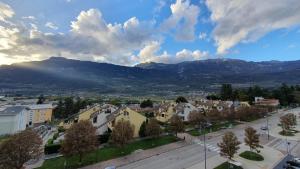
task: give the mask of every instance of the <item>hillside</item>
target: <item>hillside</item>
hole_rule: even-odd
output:
[[[28,62],[10,65],[0,66],[0,85],[1,89],[14,89],[23,90],[30,89],[32,90],[37,89],[41,90],[45,89],[52,90],[95,90],[104,93],[150,92],[164,90],[172,91],[183,90],[194,90],[208,88],[212,85],[224,83],[232,83],[238,85],[259,84],[265,86],[274,86],[283,83],[293,84],[300,83],[300,61],[288,61],[282,62],[278,61],[258,62],[249,62],[241,60],[225,59],[213,59],[180,63],[176,64],[148,63],[136,65],[135,67],[129,67],[104,63],[67,59],[60,57],[52,57],[49,59],[41,61]]]

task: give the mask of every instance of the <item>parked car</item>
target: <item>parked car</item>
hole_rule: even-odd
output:
[[[116,167],[114,166],[107,166],[109,167],[105,167],[105,169],[116,169]]]
[[[268,127],[267,126],[263,126],[259,129],[264,130],[268,130]]]
[[[292,160],[286,162],[286,163],[292,166],[296,167],[300,167],[300,163],[295,161],[290,161]]]
[[[300,158],[294,158],[293,160],[296,162],[300,163]]]

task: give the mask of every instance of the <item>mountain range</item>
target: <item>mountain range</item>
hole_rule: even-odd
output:
[[[170,91],[174,92],[191,90],[208,89],[215,85],[219,85],[223,83],[231,83],[235,85],[244,86],[255,84],[266,86],[276,86],[282,83],[293,84],[300,84],[300,60],[292,61],[270,61],[256,62],[233,59],[212,59],[195,61],[183,62],[175,64],[152,63],[144,63],[131,67],[116,65],[113,64],[74,60],[61,57],[52,57],[46,60],[27,62],[0,66],[0,88],[3,90],[42,90],[46,89],[51,91],[68,90],[94,90],[103,93],[151,92],[158,91]]]

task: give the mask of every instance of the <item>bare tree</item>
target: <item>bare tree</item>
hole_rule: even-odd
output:
[[[134,125],[133,125],[128,121],[123,120],[119,120],[115,126],[114,127],[113,131],[111,135],[112,142],[117,145],[121,147],[122,147],[132,139],[134,134]]]
[[[240,148],[239,145],[241,144],[238,140],[236,136],[235,136],[233,132],[226,132],[224,136],[222,138],[222,142],[218,143],[218,145],[220,148],[220,155],[230,160],[232,159],[239,149]]]
[[[201,113],[203,112],[197,111],[193,111],[188,115],[188,119],[190,123],[199,126],[197,127],[201,127],[201,124],[205,122],[205,116]]]
[[[90,121],[79,121],[79,122],[72,125],[71,128],[66,131],[65,138],[62,145],[61,152],[66,156],[67,156],[79,155],[79,161],[81,164],[84,154],[85,154],[92,151],[96,149],[98,144],[96,133],[96,128],[92,125]]]
[[[174,115],[170,120],[170,123],[171,129],[174,133],[175,131],[176,137],[178,132],[183,132],[184,130],[184,124],[182,120],[178,115]]]
[[[26,130],[21,132],[17,134],[12,135],[9,139],[0,144],[0,168],[7,169],[22,169],[24,164],[25,163],[30,160],[39,158],[42,153],[42,140],[37,133],[29,129]]]
[[[247,127],[245,130],[245,139],[244,137],[245,144],[249,146],[250,150],[250,151],[255,150],[259,153],[258,148],[263,148],[263,146],[259,144],[260,140],[259,139],[259,135],[255,129],[251,127]]]
[[[160,137],[159,136],[161,132],[161,129],[159,124],[158,123],[156,119],[150,119],[146,126],[146,135],[154,138]]]

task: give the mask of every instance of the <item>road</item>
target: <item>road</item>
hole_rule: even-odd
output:
[[[119,167],[117,168],[124,169],[158,169],[181,169],[188,168],[196,164],[200,163],[204,161],[204,148],[201,135],[198,139],[195,139],[193,144],[171,151],[152,157],[132,163]],[[215,156],[219,156],[219,150],[217,144],[221,139],[223,135],[226,131],[233,131],[242,143],[244,139],[244,129],[248,126],[255,128],[261,135],[260,139],[261,139],[262,144],[270,146],[276,148],[284,153],[287,149],[286,143],[290,141],[290,150],[294,149],[298,145],[298,141],[286,140],[279,138],[275,138],[271,136],[269,141],[267,136],[267,132],[260,130],[261,126],[266,126],[268,119],[269,127],[270,129],[274,128],[279,123],[279,117],[283,114],[290,112],[300,112],[300,108],[295,109],[287,111],[280,111],[267,118],[260,119],[254,122],[247,123],[236,126],[234,128],[230,129],[223,130],[213,133],[213,136],[207,140],[207,147],[208,149],[207,154],[207,158]]]

